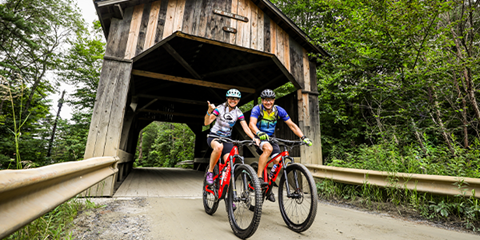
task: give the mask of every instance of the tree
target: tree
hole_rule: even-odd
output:
[[[95,101],[105,49],[105,42],[100,30],[101,28],[99,21],[95,21],[93,25],[94,32],[90,34],[88,28],[78,28],[75,39],[69,40],[70,48],[61,63],[61,71],[58,73],[60,80],[70,85],[76,86],[75,90],[65,102],[71,106],[74,112],[70,123],[64,122],[60,125],[61,134],[56,140],[56,161],[71,161],[83,159],[86,143],[88,136],[88,131]]]

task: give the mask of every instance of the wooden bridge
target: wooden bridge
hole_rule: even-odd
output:
[[[237,87],[242,93],[241,105],[253,101],[256,105],[260,92],[267,88],[274,89],[289,82],[298,90],[277,101],[290,115],[308,137],[315,141],[316,148],[303,148],[293,154],[305,163],[322,164],[317,92],[316,65],[317,60],[327,56],[326,52],[311,42],[304,32],[267,0],[106,0],[94,2],[107,42],[106,51],[85,153],[85,159],[104,156],[118,156],[120,160],[117,166],[119,172],[102,183],[102,192],[91,193],[100,196],[112,196],[115,184],[122,181],[131,171],[139,133],[142,129],[153,121],[186,123],[196,135],[195,160],[196,164],[207,159],[206,132],[202,132],[203,120],[208,101],[218,104],[225,102],[225,90]],[[295,138],[288,128],[280,126],[277,136],[290,139]],[[245,151],[246,157],[256,157],[254,151]],[[243,138],[239,130],[232,137]]]

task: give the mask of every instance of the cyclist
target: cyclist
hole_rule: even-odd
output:
[[[254,107],[251,112],[249,127],[261,141],[259,147],[256,151],[260,154],[257,173],[259,178],[260,184],[264,186],[269,184],[263,178],[262,174],[269,157],[280,153],[280,148],[277,143],[268,143],[269,137],[274,137],[274,133],[277,122],[277,119],[282,119],[297,136],[309,146],[312,146],[312,141],[303,135],[303,133],[300,129],[290,118],[285,109],[274,104],[276,95],[271,89],[266,89],[261,92],[260,96],[262,100],[261,104]],[[274,171],[278,166],[279,160],[275,160],[269,177],[273,176]],[[275,203],[275,198],[273,192],[266,198]]]
[[[206,181],[208,185],[213,185],[213,171],[220,155],[226,162],[228,154],[229,154],[233,147],[233,143],[222,143],[216,140],[215,136],[222,137],[230,137],[233,127],[238,119],[244,131],[250,138],[254,139],[258,146],[260,142],[254,135],[249,128],[245,120],[245,118],[242,112],[237,106],[241,97],[240,91],[236,89],[229,89],[226,94],[227,101],[224,103],[216,106],[208,101],[208,109],[204,119],[204,124],[209,125],[216,119],[215,125],[211,128],[210,133],[207,138],[207,143],[213,150],[211,154],[209,168],[206,175]]]

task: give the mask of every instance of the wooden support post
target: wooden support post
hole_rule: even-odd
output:
[[[316,86],[317,80],[316,78],[315,63],[308,61],[305,65],[309,66],[302,69],[307,72],[306,73],[302,83],[304,89],[297,90],[298,114],[299,127],[300,127],[305,135],[313,141],[313,146],[311,147],[302,146],[300,150],[301,158],[301,163],[306,164],[323,164],[321,145],[320,120],[319,115],[318,94],[316,88],[312,90],[312,86]]]
[[[132,67],[132,63],[107,59],[104,59],[102,70],[93,113],[84,158],[98,157],[103,156],[116,156],[118,148],[119,149],[128,90],[130,79],[130,74]],[[92,195],[99,196],[112,196],[114,189],[114,183],[117,176],[113,176],[91,188],[97,190]]]

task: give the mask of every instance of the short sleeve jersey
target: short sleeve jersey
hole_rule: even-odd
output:
[[[214,126],[211,128],[210,133],[221,137],[230,137],[234,126],[237,120],[244,121],[245,118],[241,110],[237,107],[231,111],[229,111],[229,106],[228,108],[227,103],[223,103],[215,108],[212,113],[217,117]]]
[[[274,134],[276,125],[277,124],[277,120],[275,117],[275,112],[273,111],[269,114],[266,109],[265,110],[262,104],[261,106],[257,105],[252,109],[251,116],[258,119],[260,116],[260,111],[263,111],[263,118],[259,121],[257,121],[257,128],[261,131],[267,133],[268,136],[272,136]],[[282,107],[278,106],[273,106],[277,108],[278,114],[278,118],[283,119],[281,120],[286,121],[290,119],[290,118],[286,111]]]

